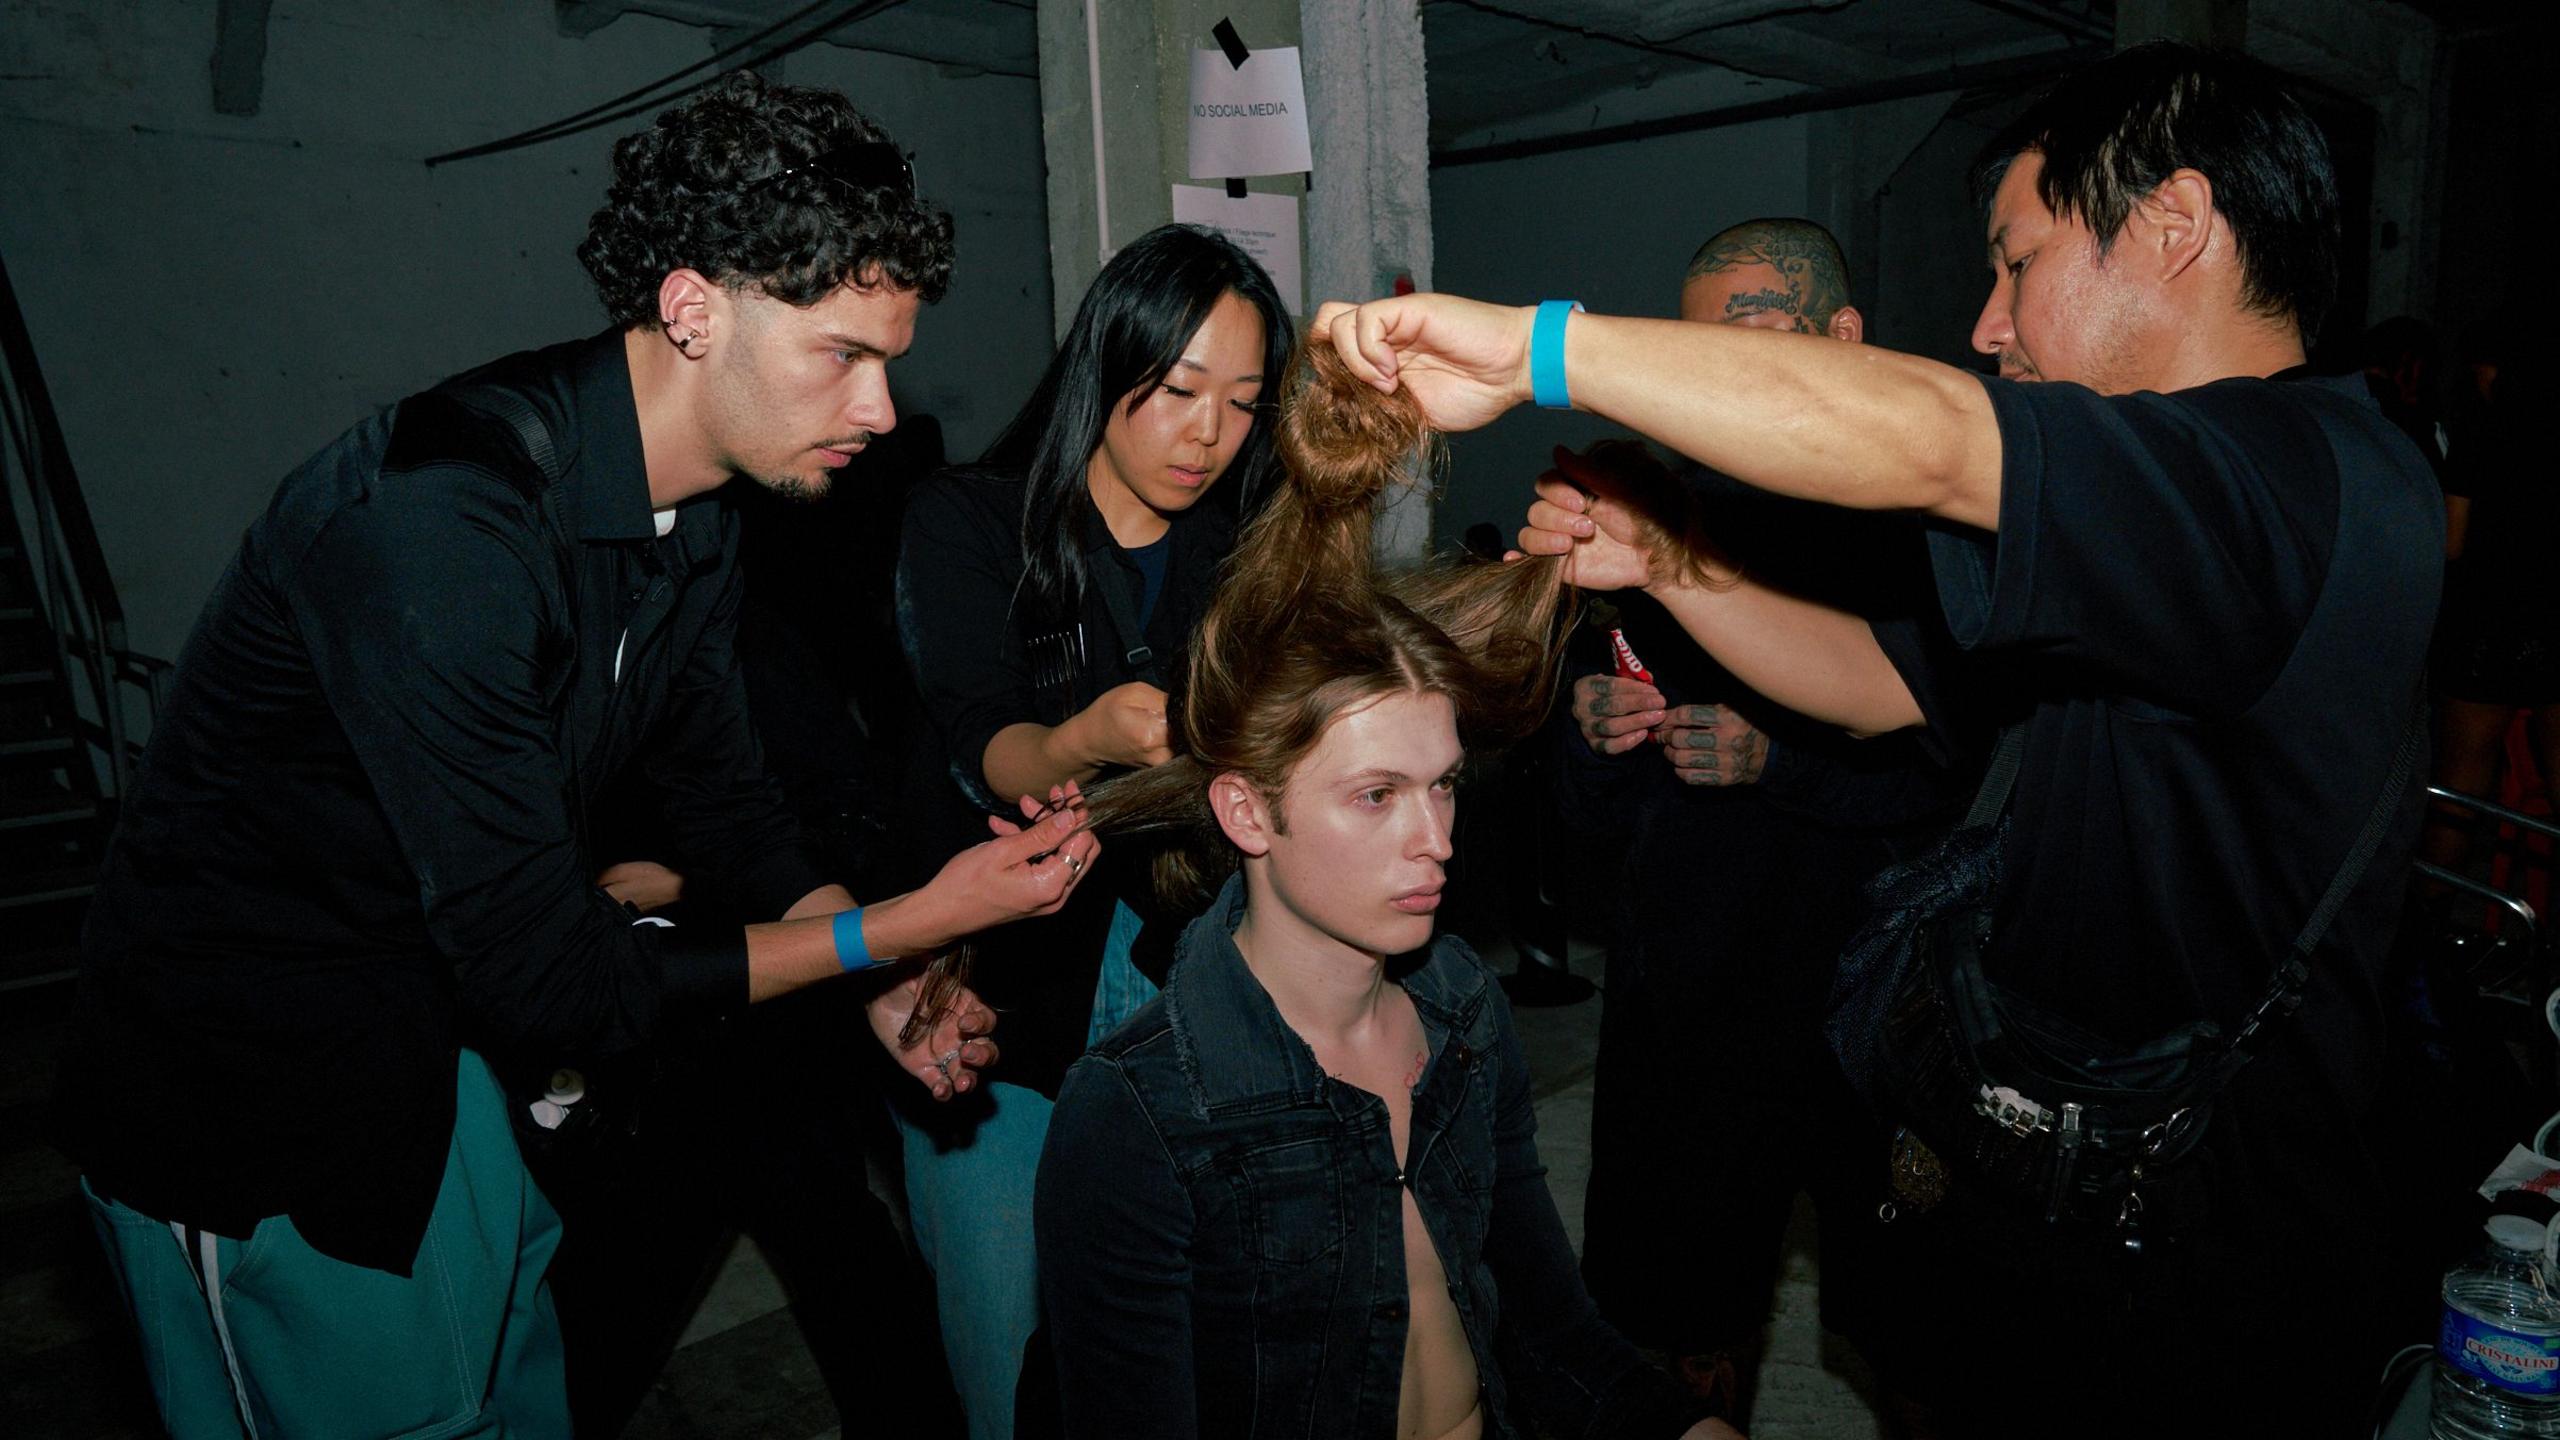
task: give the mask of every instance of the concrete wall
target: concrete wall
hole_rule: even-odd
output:
[[[1594,307],[1667,314],[1680,259],[1717,225],[1756,213],[1802,213],[1831,226],[1849,252],[1853,294],[1868,317],[1871,342],[1960,364],[1978,364],[1967,338],[1988,286],[1979,215],[1966,193],[1965,174],[1976,149],[2025,102],[2023,95],[2002,99],[1938,95],[1523,160],[1432,172],[1439,289],[1510,300],[1577,295]],[[2502,317],[2549,307],[2551,287],[2515,176],[2546,174],[2554,142],[2549,87],[2533,83],[2554,53],[2549,28],[2512,30],[2440,49],[2433,24],[2417,10],[2356,0],[2119,0],[2119,33],[2127,40],[2164,32],[2234,42],[2303,82],[2339,148],[2350,251],[2335,333],[2348,341],[2367,323],[2394,313],[2437,314],[2457,329],[2496,328]],[[1457,442],[1442,538],[1480,519],[1516,525],[1513,472],[1534,470],[1548,443],[1594,438],[1606,429],[1589,419],[1540,417]],[[1597,126],[1677,111],[1661,85],[1605,93],[1569,124],[1517,122],[1521,134]]]
[[[711,53],[710,30],[630,16],[582,39],[559,36],[548,5],[522,0],[275,0],[260,115],[215,115],[208,73],[215,30],[214,0],[0,0],[0,240],[141,649],[173,655],[215,575],[283,472],[370,408],[498,353],[594,331],[603,317],[572,251],[602,194],[611,140],[639,120],[515,153],[426,170],[421,157],[521,130],[622,93]],[[917,350],[892,371],[901,408],[937,414],[957,455],[982,447],[1027,392],[1048,354],[1049,279],[1036,83],[1011,77],[944,78],[932,64],[817,45],[789,57],[783,78],[843,89],[915,151],[922,187],[956,214],[960,264],[951,296],[922,323]]]
[[[1988,287],[1979,216],[1965,192],[1965,168],[2006,110],[1947,113],[1949,96],[1853,108],[1528,158],[1436,170],[1431,174],[1438,289],[1508,303],[1575,297],[1597,312],[1672,316],[1688,259],[1701,242],[1730,223],[1757,216],[1804,215],[1831,226],[1849,252],[1855,301],[1869,320],[1869,341],[1956,364],[1975,364],[1967,339]],[[1534,412],[1510,415],[1486,432],[1452,438],[1447,493],[1435,530],[1451,544],[1472,524],[1490,520],[1507,535],[1517,528],[1529,485],[1555,443],[1577,447],[1618,431],[1595,417]]]
[[[1502,303],[1575,298],[1596,312],[1672,317],[1689,258],[1706,237],[1740,218],[1803,213],[1807,195],[1807,122],[1800,117],[1510,160],[1438,169],[1431,174],[1434,289]],[[1445,497],[1434,526],[1442,543],[1452,543],[1472,524],[1489,520],[1508,536],[1518,529],[1532,483],[1556,443],[1577,447],[1619,431],[1593,416],[1523,410],[1480,432],[1451,438]]]
[[[1111,254],[1140,235],[1172,220],[1172,185],[1201,183],[1188,174],[1189,73],[1193,51],[1213,48],[1212,31],[1221,18],[1232,20],[1248,49],[1299,45],[1299,6],[1292,0],[1116,0],[1040,0],[1039,20],[1042,109],[1032,143],[1046,147],[1054,333],[1062,339],[1091,281]],[[1304,197],[1305,182],[1294,175],[1250,177],[1248,190]],[[1102,176],[1097,184],[1094,107],[1098,96],[1101,109]]]
[[[2026,102],[2023,95],[1985,108],[1961,108],[1946,114],[1885,178],[1869,202],[1875,210],[1875,234],[1884,238],[1866,262],[1874,267],[1867,303],[1870,342],[1958,365],[1981,369],[1989,362],[1971,348],[1970,336],[1989,293],[1992,275],[1985,246],[1983,214],[1970,197],[1970,171],[1977,153]]]

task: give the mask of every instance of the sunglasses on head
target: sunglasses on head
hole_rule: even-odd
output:
[[[912,199],[915,193],[912,164],[894,145],[881,141],[842,140],[808,160],[776,170],[747,184],[746,191],[751,194],[796,173],[814,173],[853,190],[890,190],[903,199]]]

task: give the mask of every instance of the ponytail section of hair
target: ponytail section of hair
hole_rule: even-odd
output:
[[[1283,482],[1242,536],[1196,637],[1177,714],[1181,754],[1167,765],[1113,779],[1087,796],[1092,825],[1106,833],[1156,833],[1168,838],[1155,873],[1159,897],[1185,909],[1205,903],[1237,862],[1209,812],[1208,785],[1219,774],[1236,772],[1277,801],[1291,773],[1335,717],[1359,703],[1397,692],[1445,694],[1454,704],[1463,738],[1472,751],[1499,749],[1540,726],[1553,696],[1569,597],[1558,561],[1435,561],[1387,569],[1373,558],[1375,510],[1394,486],[1425,483],[1437,437],[1409,392],[1382,393],[1352,375],[1329,342],[1302,345],[1275,438],[1284,464]]]
[[[1408,392],[1381,393],[1352,375],[1328,342],[1302,345],[1277,430],[1283,480],[1240,538],[1194,641],[1175,713],[1179,753],[1169,762],[1114,778],[1086,793],[1087,825],[1107,836],[1159,836],[1153,884],[1165,905],[1187,911],[1203,908],[1239,863],[1210,811],[1209,784],[1221,774],[1236,773],[1279,805],[1291,775],[1336,717],[1359,705],[1396,692],[1447,695],[1470,753],[1480,754],[1522,739],[1542,724],[1552,700],[1571,603],[1556,559],[1444,561],[1386,570],[1372,556],[1373,514],[1392,485],[1424,483],[1436,437]],[[911,1044],[946,1010],[966,976],[966,946],[935,960],[902,1043]]]
[[[1408,389],[1383,393],[1354,375],[1330,342],[1314,336],[1302,346],[1296,381],[1276,437],[1289,481],[1238,550],[1229,584],[1239,604],[1231,619],[1243,641],[1257,624],[1279,630],[1315,623],[1318,615],[1278,602],[1318,592],[1349,597],[1373,589],[1440,633],[1468,661],[1465,675],[1452,674],[1425,688],[1452,696],[1469,747],[1496,749],[1532,734],[1547,716],[1574,602],[1557,559],[1536,558],[1500,564],[1466,556],[1382,569],[1374,558],[1372,524],[1378,505],[1396,484],[1426,484],[1439,459],[1437,436]],[[1234,589],[1249,566],[1270,578]],[[1231,592],[1222,588],[1214,619]]]

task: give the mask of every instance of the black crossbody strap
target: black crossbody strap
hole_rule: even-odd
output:
[[[1965,829],[1990,823],[1997,818],[2005,806],[2021,765],[2027,722],[2022,719],[2006,727],[2001,732],[1981,786],[1962,824]]]
[[[2316,948],[2371,863],[2427,747],[2426,707],[2421,697],[2376,803],[2323,897],[2291,949],[2279,959],[2266,990],[2216,1060],[2175,1099],[2178,1108],[2185,1109],[2214,1098],[2253,1057],[2269,1026],[2290,1016],[2301,1003]]]
[[[2398,801],[2403,794],[2425,750],[2427,741],[2426,706],[2422,698],[2417,702],[2410,725],[2374,807],[2339,870],[2294,945],[2295,952],[2307,959],[2312,954],[2373,858],[2387,832]]]
[[[2422,701],[2417,707],[2378,797],[2362,828],[2292,948],[2306,959],[2312,954],[2370,864],[2389,828],[2396,801],[2402,796],[2427,746],[2426,709]],[[2003,729],[1982,784],[1962,824],[1968,828],[1988,823],[1999,816],[2012,789],[2022,760],[2026,723],[2022,720]]]
[[[1099,587],[1122,645],[1126,662],[1142,681],[1163,688],[1152,649],[1146,644],[1144,631],[1138,620],[1135,603],[1129,593],[1128,578],[1112,558],[1104,555],[1100,564],[1089,564],[1092,583]]]
[[[555,484],[561,479],[561,472],[550,430],[534,407],[516,392],[496,387],[466,389],[453,397],[466,406],[505,421],[517,432],[528,456],[547,479]]]

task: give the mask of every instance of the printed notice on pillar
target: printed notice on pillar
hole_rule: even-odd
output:
[[[1189,173],[1193,179],[1218,179],[1307,172],[1313,169],[1300,52],[1295,46],[1253,50],[1242,66],[1234,66],[1220,49],[1193,50],[1190,78]]]
[[[1227,236],[1269,271],[1282,302],[1292,315],[1302,313],[1302,257],[1298,198],[1288,195],[1252,193],[1233,199],[1222,189],[1177,185],[1171,187],[1173,218],[1178,223],[1214,230]]]

